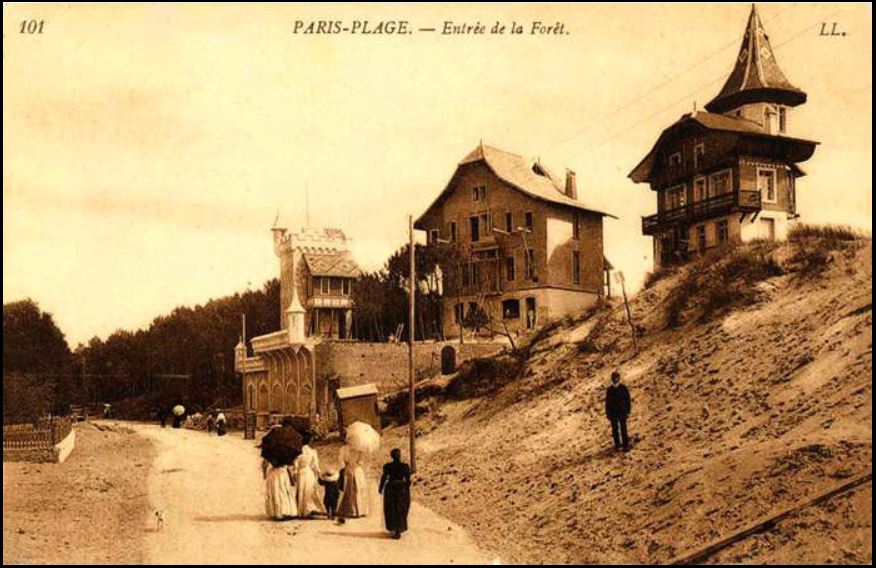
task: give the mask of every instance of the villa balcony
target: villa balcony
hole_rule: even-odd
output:
[[[644,235],[654,235],[679,224],[691,224],[736,212],[745,213],[755,213],[761,211],[761,196],[760,191],[744,190],[737,192],[730,192],[687,204],[683,206],[663,211],[654,215],[643,217],[642,222],[642,231]]]

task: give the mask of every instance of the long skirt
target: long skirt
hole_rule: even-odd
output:
[[[366,479],[364,469],[360,466],[348,466],[345,470],[344,485],[344,489],[338,509],[337,516],[344,518],[353,518],[365,516],[369,513],[369,508]]]
[[[384,498],[383,505],[385,525],[386,529],[391,532],[403,532],[407,530],[407,518],[410,506],[410,494],[407,486],[404,482],[398,481],[391,481],[384,487],[383,494]]]
[[[295,486],[293,486],[287,468],[283,467],[272,468],[268,471],[265,483],[266,493],[265,502],[266,512],[269,517],[279,520],[288,517],[293,517],[297,516],[297,509],[295,495]]]
[[[296,495],[297,501],[298,515],[304,517],[317,512],[325,512],[320,494],[318,482],[314,472],[310,467],[299,467],[298,472],[297,491]]]

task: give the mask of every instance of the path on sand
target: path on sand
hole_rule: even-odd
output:
[[[157,455],[148,479],[148,488],[153,510],[163,510],[164,528],[156,531],[154,517],[147,521],[150,531],[146,539],[146,561],[153,563],[214,563],[251,564],[255,563],[316,564],[368,563],[372,564],[485,563],[490,559],[477,548],[462,528],[415,502],[412,506],[409,521],[410,529],[400,541],[390,540],[383,529],[381,500],[376,490],[376,480],[369,479],[372,514],[366,518],[349,520],[344,526],[323,519],[277,522],[266,519],[259,457],[253,441],[243,440],[239,434],[220,438],[198,431],[163,429],[149,425],[133,425],[138,433],[154,441]]]

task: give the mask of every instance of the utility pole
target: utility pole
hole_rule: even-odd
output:
[[[636,330],[632,318],[631,311],[625,290],[625,279],[622,271],[617,271],[616,277],[621,286],[622,294],[625,306],[627,318],[627,321],[630,327],[635,353],[638,354],[638,346]]]
[[[412,473],[416,471],[415,434],[415,390],[414,367],[415,307],[415,288],[416,284],[415,263],[415,247],[413,217],[409,214],[409,262],[410,266],[409,291],[408,349],[409,363],[409,443],[410,465]]]

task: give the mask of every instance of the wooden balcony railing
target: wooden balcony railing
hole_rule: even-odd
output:
[[[761,210],[761,196],[760,191],[744,190],[737,192],[730,192],[687,204],[683,206],[663,211],[654,215],[643,217],[642,222],[642,230],[644,235],[653,235],[667,228],[680,223],[690,224],[710,218],[735,212],[755,212]]]

